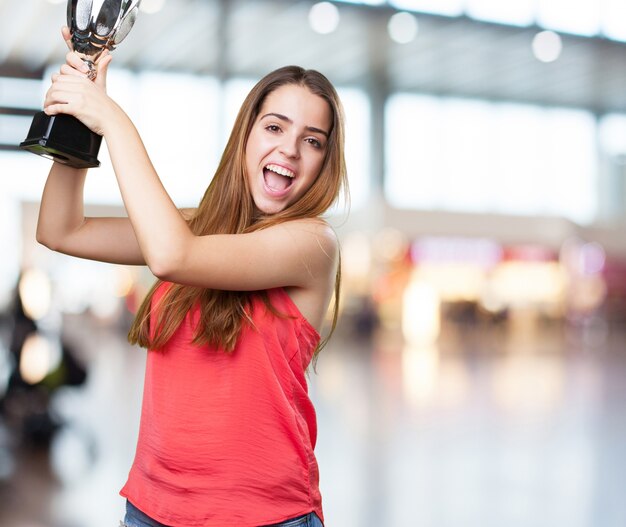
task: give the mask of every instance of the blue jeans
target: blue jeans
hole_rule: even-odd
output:
[[[133,504],[128,501],[126,503],[126,514],[124,520],[119,527],[169,527],[154,520],[135,507]],[[264,527],[323,527],[322,523],[315,513],[311,513],[276,524],[269,525]]]

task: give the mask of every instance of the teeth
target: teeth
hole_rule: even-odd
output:
[[[295,173],[287,169],[277,165],[272,164],[268,164],[265,168],[274,172],[280,175],[285,176],[290,178],[294,178],[295,177]]]

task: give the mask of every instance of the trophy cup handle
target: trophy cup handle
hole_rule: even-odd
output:
[[[124,40],[132,28],[135,23],[138,11],[138,5],[129,12],[127,16],[123,19],[121,24],[115,35],[113,45],[116,46],[123,40]]]

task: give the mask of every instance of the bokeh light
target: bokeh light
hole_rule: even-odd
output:
[[[334,32],[338,27],[340,20],[340,15],[337,7],[333,4],[329,2],[319,2],[312,6],[309,13],[309,22],[312,29],[316,32],[322,34],[328,34]]]

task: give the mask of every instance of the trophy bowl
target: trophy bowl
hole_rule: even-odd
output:
[[[113,50],[129,33],[135,22],[141,0],[67,0],[67,25],[70,30],[73,49],[89,67],[88,77],[93,81],[96,76],[96,62],[105,50]],[[25,150],[75,168],[88,168],[101,166],[97,156],[101,145],[102,137],[92,131],[73,116],[61,114],[49,117],[44,111],[35,113],[27,138],[18,146]]]

